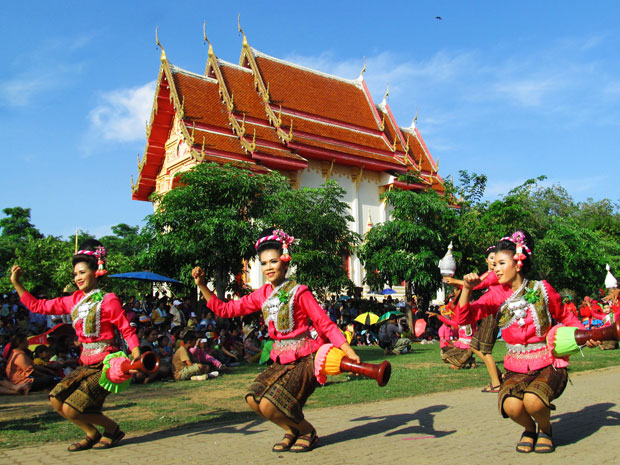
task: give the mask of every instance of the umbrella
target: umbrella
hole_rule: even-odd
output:
[[[381,291],[381,294],[385,295],[396,294],[396,293],[397,292],[390,288],[386,288]]]
[[[379,316],[374,313],[370,312],[366,312],[357,316],[354,320],[355,321],[365,325],[371,325],[375,324],[379,320]]]
[[[427,325],[426,321],[422,318],[415,320],[414,331],[415,336],[419,338],[425,331]]]
[[[406,307],[406,303],[404,302],[398,302],[396,305],[397,308],[402,308]]]
[[[154,282],[160,282],[181,283],[174,279],[161,275],[147,271],[142,271],[140,272],[130,272],[111,275],[107,275],[111,278],[128,279],[145,281]]]
[[[401,312],[399,311],[389,311],[384,314],[379,318],[378,322],[382,322],[387,320],[390,319],[391,316],[401,316],[405,315]]]
[[[339,297],[338,301],[342,301],[349,300],[352,298],[349,296],[345,295],[340,297]]]

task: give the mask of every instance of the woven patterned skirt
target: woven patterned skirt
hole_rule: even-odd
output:
[[[251,396],[257,404],[265,397],[284,415],[296,423],[300,423],[304,418],[302,409],[309,396],[313,393],[318,384],[314,372],[314,355],[309,355],[284,365],[275,362],[261,373],[254,381],[249,388],[246,397]]]
[[[555,406],[551,402],[562,394],[568,382],[568,374],[566,368],[555,368],[551,365],[544,368],[526,373],[518,373],[510,371],[506,371],[498,396],[498,408],[503,417],[507,418],[508,416],[503,409],[503,402],[509,397],[515,397],[523,401],[524,393],[531,393],[539,397],[550,410],[555,410]]]
[[[50,391],[49,396],[69,405],[81,413],[100,413],[104,402],[109,392],[102,387],[99,382],[103,366],[103,362],[95,365],[88,365],[79,367],[64,378]]]
[[[472,338],[471,344],[471,348],[479,351],[483,354],[491,354],[499,331],[495,315],[490,315],[480,320],[477,328]]]
[[[470,366],[474,361],[471,349],[464,349],[451,346],[452,347],[445,347],[441,349],[441,356],[443,361],[459,368],[465,368]]]

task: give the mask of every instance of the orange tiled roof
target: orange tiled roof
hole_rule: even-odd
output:
[[[163,165],[166,142],[176,113],[185,123],[184,136],[189,144],[193,138],[194,157],[219,161],[248,162],[256,169],[275,169],[294,170],[306,168],[308,159],[334,160],[345,165],[363,165],[372,170],[417,170],[421,158],[422,176],[434,185],[442,182],[436,172],[437,168],[418,130],[399,128],[387,105],[382,104],[376,107],[362,78],[351,80],[336,77],[277,59],[250,48],[244,43],[244,54],[250,51],[254,64],[246,63],[251,69],[220,60],[210,51],[208,68],[210,77],[183,70],[164,61],[160,70],[159,86],[147,143],[133,197],[146,200],[155,187],[155,180]],[[269,98],[264,101],[257,82],[263,83]],[[414,164],[404,158],[407,137],[409,137],[409,154]]]
[[[269,84],[271,102],[327,118],[372,129],[377,128],[377,121],[361,84],[356,81],[344,79],[322,73],[274,58],[252,49],[257,64],[265,84]]]

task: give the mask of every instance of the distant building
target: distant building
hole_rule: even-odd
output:
[[[385,97],[379,105],[375,104],[363,78],[363,71],[357,79],[351,80],[329,75],[269,56],[250,47],[244,33],[239,65],[218,59],[210,43],[205,74],[191,73],[169,63],[163,50],[151,118],[147,128],[147,142],[142,160],[138,160],[138,177],[135,184],[132,177],[132,199],[147,201],[153,192],[164,193],[175,187],[174,175],[204,161],[223,163],[247,163],[252,170],[263,171],[276,170],[287,177],[293,187],[317,187],[329,179],[334,179],[347,191],[343,200],[349,204],[354,221],[349,225],[353,231],[364,234],[373,222],[384,222],[389,216],[380,194],[392,187],[420,190],[429,187],[443,193],[443,180],[438,174],[438,168],[414,122],[407,128],[398,126]],[[364,272],[357,257],[349,257],[345,264],[352,280],[358,287],[362,283]],[[406,185],[395,180],[398,176],[413,171],[423,182],[418,185]],[[248,277],[250,287],[258,287],[264,283],[258,267],[251,267]]]

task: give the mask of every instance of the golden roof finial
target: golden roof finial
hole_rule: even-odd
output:
[[[360,73],[360,76],[364,76],[363,75],[366,70],[366,59],[364,55],[363,60],[363,67]]]
[[[158,24],[156,27],[156,45],[160,47],[161,51],[161,54],[160,59],[162,63],[166,61],[168,61],[167,60],[164,49],[159,40],[158,35]]]
[[[293,136],[293,119],[291,119],[291,121],[289,131],[289,140],[292,140]]]
[[[208,54],[211,56],[215,55],[214,54],[213,48],[206,34],[206,21],[203,21],[203,34],[204,40],[209,46]]]
[[[387,82],[386,91],[384,96],[383,99],[385,101],[389,95],[389,82]]]
[[[416,111],[413,121],[413,122],[414,127],[416,123],[418,118],[418,108],[416,104]]]
[[[254,152],[256,148],[256,129],[254,129],[252,143],[250,147],[252,149],[249,151]]]
[[[246,36],[241,26],[240,21],[240,12],[238,15],[238,26],[239,34],[240,32],[243,36],[243,46],[247,46],[250,44],[248,44]]]

